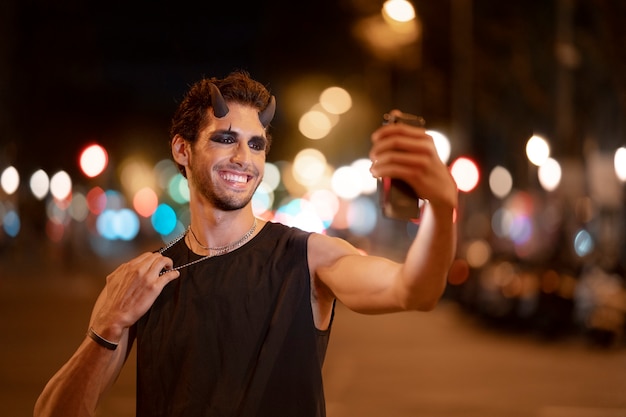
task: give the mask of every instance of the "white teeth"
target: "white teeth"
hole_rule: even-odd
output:
[[[247,176],[243,175],[237,175],[230,173],[226,173],[221,176],[225,179],[225,180],[235,182],[242,183],[246,183],[247,181]]]

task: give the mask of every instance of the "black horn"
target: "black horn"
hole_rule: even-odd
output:
[[[220,91],[216,85],[212,83],[209,84],[211,96],[211,103],[213,108],[213,112],[216,118],[221,118],[225,116],[229,113],[229,109],[225,100]]]
[[[263,126],[266,128],[274,117],[276,107],[276,103],[275,96],[271,96],[269,104],[268,104],[264,110],[259,113],[259,119]]]

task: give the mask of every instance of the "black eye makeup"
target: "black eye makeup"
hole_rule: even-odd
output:
[[[210,141],[215,143],[228,145],[229,144],[233,144],[239,141],[240,137],[238,133],[230,130],[221,130],[213,133],[209,138]],[[268,145],[268,141],[265,137],[261,136],[254,136],[249,139],[247,143],[250,149],[257,151],[265,151]]]

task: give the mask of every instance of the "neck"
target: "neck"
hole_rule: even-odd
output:
[[[220,213],[211,212],[210,215],[194,216],[192,211],[190,229],[186,240],[189,247],[195,252],[201,254],[205,254],[212,249],[221,249],[237,242],[248,234],[251,234],[244,240],[247,241],[255,234],[259,227],[254,228],[256,220],[251,210],[241,210],[236,212]]]

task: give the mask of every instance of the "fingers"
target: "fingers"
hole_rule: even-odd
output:
[[[371,138],[374,143],[385,139],[386,137],[394,135],[416,137],[429,137],[425,132],[424,128],[402,123],[396,123],[394,124],[389,124],[381,126],[376,130],[372,133]]]
[[[381,126],[372,135],[372,147],[369,155],[373,162],[370,171],[374,177],[389,177],[403,180],[410,184],[419,195],[426,199],[443,200],[441,196],[449,187],[450,179],[449,170],[439,157],[433,140],[423,128],[400,124]]]
[[[173,269],[173,263],[171,259],[158,253],[145,253],[121,265],[107,277],[107,282],[104,293],[106,294],[101,307],[98,312],[101,321],[116,328],[125,328],[136,322],[150,307],[167,284],[180,276],[179,271]]]
[[[370,151],[370,157],[373,161],[380,160],[389,152],[414,153],[431,153],[436,151],[432,137],[426,134],[425,129],[407,125],[397,124],[380,127],[372,135],[372,147]]]

